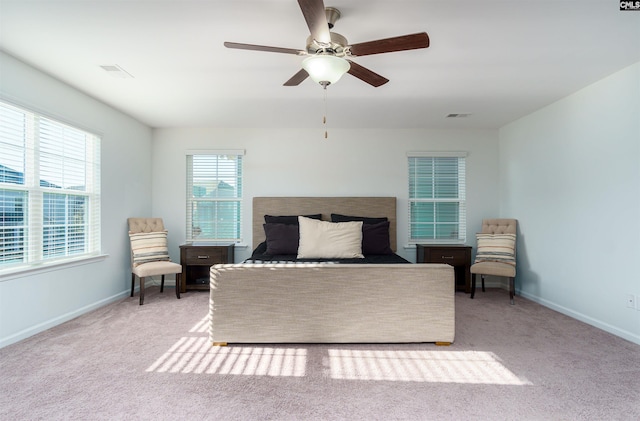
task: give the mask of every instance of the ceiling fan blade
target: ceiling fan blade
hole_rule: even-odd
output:
[[[301,70],[291,77],[288,81],[283,84],[283,86],[297,86],[309,76],[308,72],[304,69],[301,69]]]
[[[331,42],[331,38],[324,5],[323,0],[298,0],[299,5],[309,28],[311,34],[311,38],[321,43],[327,43]]]
[[[231,42],[224,42],[224,46],[228,48],[249,50],[269,52],[283,53],[287,54],[304,55],[307,53],[301,50],[287,48],[256,45]]]
[[[365,82],[375,87],[378,87],[390,81],[382,76],[350,60],[346,60],[350,62],[350,68],[348,73]]]
[[[353,56],[360,56],[416,49],[425,48],[429,47],[429,38],[426,32],[411,34],[361,43],[350,45],[350,51]]]

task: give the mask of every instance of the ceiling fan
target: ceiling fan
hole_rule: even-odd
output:
[[[429,47],[429,38],[426,32],[411,34],[350,45],[345,37],[331,30],[340,16],[339,10],[330,7],[326,9],[322,0],[297,0],[310,31],[310,35],[306,42],[306,50],[238,43],[232,42],[224,42],[225,47],[229,48],[292,54],[308,57],[302,61],[302,69],[284,83],[284,86],[297,86],[308,77],[326,88],[330,84],[337,82],[345,72],[373,86],[378,87],[388,82],[388,79],[352,61],[347,57],[353,57],[408,50],[425,48]]]

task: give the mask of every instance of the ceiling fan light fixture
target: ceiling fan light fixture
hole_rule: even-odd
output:
[[[302,61],[302,66],[307,72],[313,81],[326,87],[326,85],[336,83],[350,68],[349,62],[343,58],[328,54],[319,54],[308,57]]]

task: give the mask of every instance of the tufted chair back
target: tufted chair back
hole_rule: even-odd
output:
[[[132,233],[159,232],[164,231],[163,218],[128,218],[128,222],[129,230]]]
[[[517,234],[517,219],[484,219],[481,232],[487,234]]]

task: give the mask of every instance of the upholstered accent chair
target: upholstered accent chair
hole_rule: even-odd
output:
[[[471,298],[473,299],[475,295],[476,283],[476,275],[481,275],[482,291],[485,292],[485,276],[489,275],[503,277],[508,277],[509,283],[510,303],[514,305],[516,267],[515,250],[517,230],[517,219],[485,219],[483,221],[481,233],[477,234],[477,244],[476,257],[474,263],[470,269],[472,276]]]
[[[182,265],[170,261],[167,243],[167,232],[164,227],[162,218],[128,218],[129,235],[131,246],[131,261],[132,267],[131,290],[131,297],[134,296],[135,277],[140,278],[140,305],[143,305],[144,299],[145,277],[161,275],[161,283],[160,292],[163,292],[164,287],[165,275],[175,274],[176,284],[176,297],[180,300],[180,278],[182,270]]]

